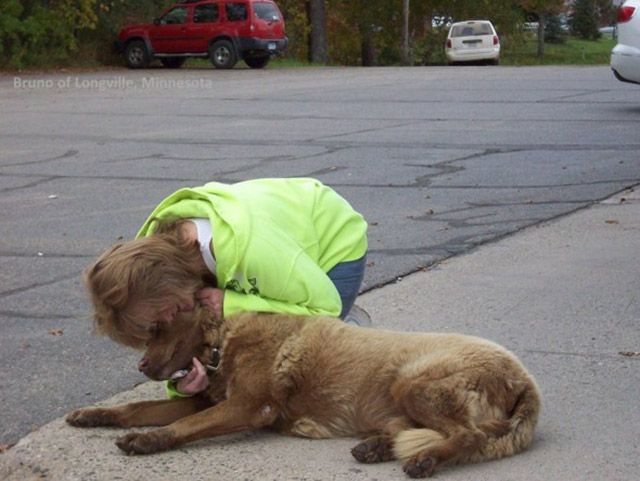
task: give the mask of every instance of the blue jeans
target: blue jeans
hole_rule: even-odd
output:
[[[339,318],[344,319],[353,305],[358,294],[363,280],[366,263],[366,255],[361,258],[353,261],[343,262],[338,264],[331,269],[327,274],[336,287],[340,296],[342,303],[342,309]]]

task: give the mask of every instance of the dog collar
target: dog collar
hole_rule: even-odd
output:
[[[205,367],[208,371],[215,372],[219,369],[221,357],[221,354],[219,348],[213,348],[211,354],[210,362],[205,365]]]

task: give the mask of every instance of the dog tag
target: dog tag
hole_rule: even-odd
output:
[[[181,369],[175,372],[170,376],[170,380],[174,381],[177,380],[178,380],[186,376],[189,372],[189,370],[187,369]]]

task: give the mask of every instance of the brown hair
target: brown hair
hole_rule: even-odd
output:
[[[183,222],[176,221],[168,223],[160,223],[155,233],[149,236],[114,245],[100,256],[96,262],[84,271],[84,282],[89,292],[94,309],[94,327],[99,334],[106,335],[117,342],[136,348],[142,348],[150,335],[155,319],[149,319],[134,312],[136,308],[141,306],[152,312],[166,306],[169,301],[193,297],[197,289],[203,286],[203,273],[199,270],[197,261],[200,254],[197,242],[187,241],[182,237],[180,226]]]

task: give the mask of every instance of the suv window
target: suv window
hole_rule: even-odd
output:
[[[217,4],[203,4],[195,7],[193,19],[194,23],[209,23],[217,21],[219,17],[219,12]]]
[[[275,21],[279,20],[279,15],[277,10],[272,3],[262,2],[257,2],[253,4],[253,8],[256,16],[261,19],[267,21]]]
[[[160,21],[160,25],[181,24],[186,23],[188,13],[188,9],[185,7],[178,7],[173,9],[163,16]]]
[[[247,7],[245,3],[226,3],[225,6],[226,13],[228,21],[241,21],[246,20],[248,16],[247,13]]]

